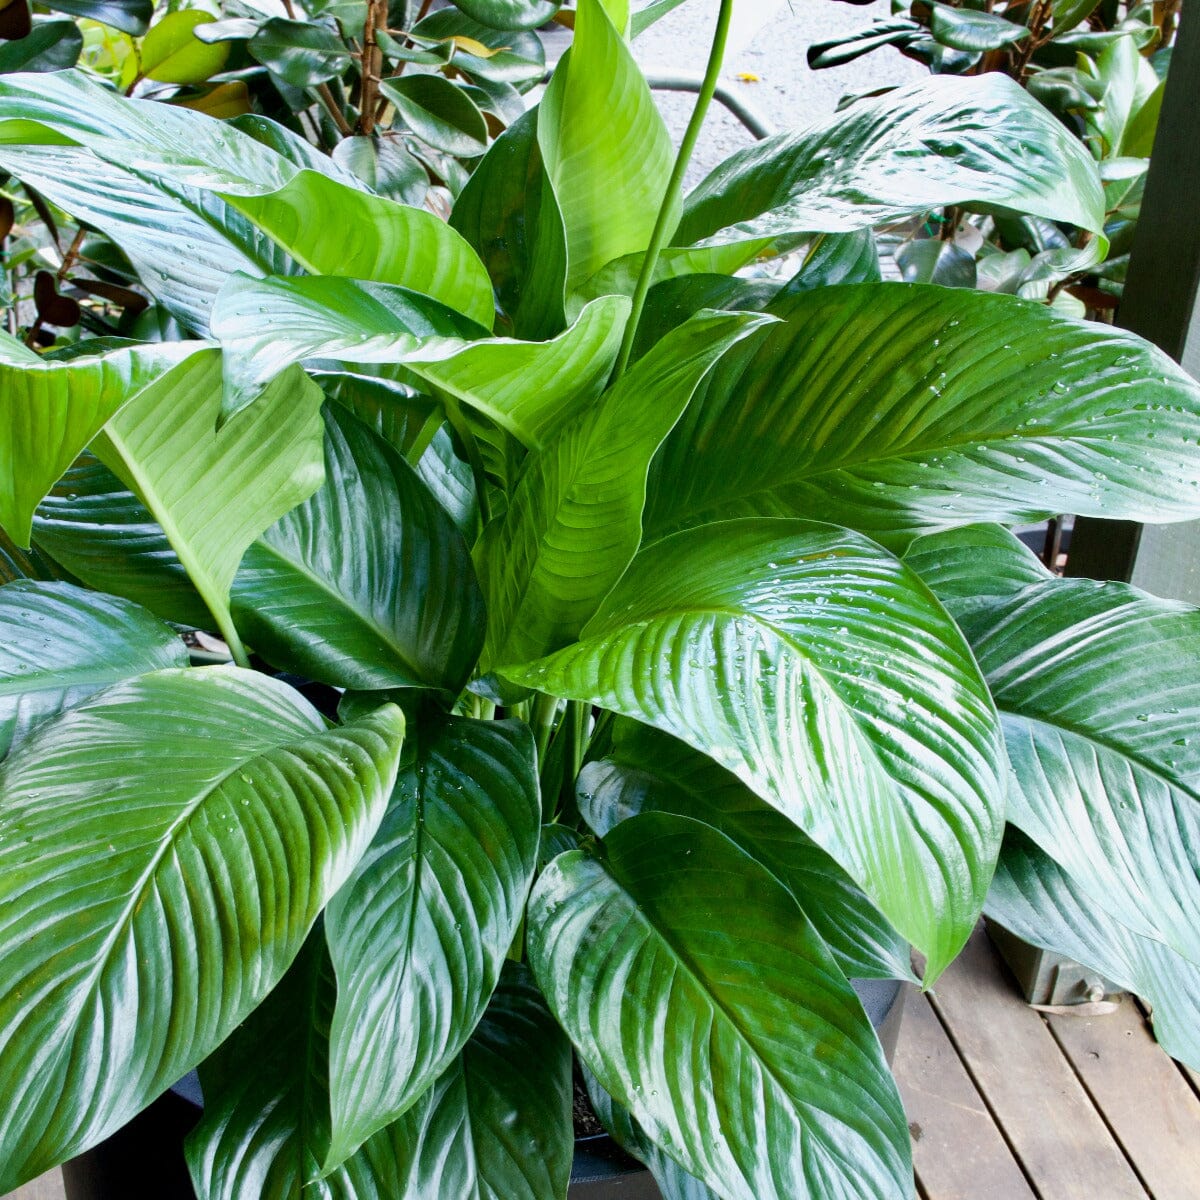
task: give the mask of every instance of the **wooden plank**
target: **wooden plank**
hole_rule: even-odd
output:
[[[1013,983],[1005,975],[998,955],[979,927],[956,964],[936,985],[933,1003],[967,1067],[1037,1193],[1051,1200],[1146,1200],[1146,1194],[1039,1014],[1022,1003]]]
[[[894,1068],[912,1134],[914,1165],[924,1198],[936,1200],[1036,1200],[926,997],[910,988],[905,1004]]]
[[[66,1200],[60,1171],[55,1169],[26,1184],[7,1196],[2,1200]]]
[[[1136,1004],[1127,999],[1114,1014],[1100,1017],[1050,1016],[1047,1025],[1152,1195],[1158,1200],[1195,1200],[1200,1182],[1200,1102],[1165,1052],[1157,1046]]]

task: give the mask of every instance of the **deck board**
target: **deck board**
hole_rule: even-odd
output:
[[[978,1089],[982,1092],[1025,1172],[1043,1200],[1146,1200],[1147,1194],[1056,1043],[1040,1014],[1022,1003],[1002,971],[997,954],[981,928],[974,933],[960,958],[935,986],[933,1005]]]
[[[1166,1054],[1157,1046],[1137,1005],[1128,997],[1114,1014],[1101,1017],[1052,1016],[1047,1019],[1051,1032],[1148,1190],[1158,1200],[1195,1200],[1200,1193],[1200,1100]]]
[[[907,998],[894,1065],[913,1140],[914,1165],[924,1200],[1037,1200],[925,996],[912,988]]]

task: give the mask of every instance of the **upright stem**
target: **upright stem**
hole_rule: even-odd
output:
[[[361,64],[363,76],[358,129],[361,134],[369,136],[373,132],[376,120],[376,108],[378,100],[378,90],[382,68],[382,53],[377,42],[377,31],[387,27],[388,15],[387,0],[368,0],[367,18],[365,23]]]
[[[660,208],[635,289],[630,316],[611,382],[620,378],[627,368],[644,305],[661,252],[671,231],[669,224],[682,189],[682,184],[705,118],[718,83],[724,57],[734,0],[721,0],[709,60],[693,113],[684,134]]]

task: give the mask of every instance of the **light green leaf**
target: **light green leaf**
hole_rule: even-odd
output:
[[[762,801],[731,773],[675,739],[635,722],[620,719],[614,727],[612,748],[601,758],[586,764],[578,776],[577,795],[580,811],[591,828],[603,838],[619,822],[644,811],[670,812],[697,819],[719,830],[776,877],[792,894],[849,978],[914,979],[908,947],[834,861],[779,811]]]
[[[524,723],[434,718],[412,731],[397,787],[380,830],[346,886],[329,906],[326,929],[339,987],[330,1036],[332,1136],[323,1166],[326,1171],[344,1161],[367,1137],[399,1118],[452,1063],[481,1017],[517,929],[535,868],[541,816],[533,738]]]
[[[62,477],[36,511],[33,525],[35,545],[92,588],[131,600],[165,620],[197,628],[210,628],[213,619],[159,525],[138,498],[107,468],[90,454],[84,454]]]
[[[229,55],[229,46],[224,43],[208,44],[199,40],[193,31],[200,25],[214,23],[216,19],[212,14],[194,9],[184,9],[164,14],[145,36],[140,48],[140,67],[143,77],[160,82],[179,84],[192,84],[204,82],[222,69]]]
[[[1007,76],[995,72],[973,77],[941,75],[858,102],[820,126],[802,132],[777,135],[732,156],[719,166],[688,196],[672,245],[712,244],[805,232],[850,232],[953,204],[998,205],[1096,232],[1102,250],[1105,205],[1095,164],[1081,142]]]
[[[188,665],[188,654],[182,642],[171,629],[134,604],[59,582],[17,581],[0,588],[0,757],[25,738],[34,726],[113,683],[163,668]]]
[[[733,352],[717,367],[665,444],[651,477],[646,524],[651,536],[723,516],[797,514],[856,527],[889,544],[902,545],[915,534],[980,521],[1031,522],[1061,511],[1156,522],[1200,514],[1200,387],[1154,346],[1121,331],[1061,317],[1032,302],[918,285],[864,284],[824,289],[779,301],[769,309],[786,320]]]
[[[635,554],[640,541],[646,476],[652,456],[718,357],[763,321],[743,314],[702,313],[667,336],[598,401],[563,426],[549,444],[526,459],[504,515],[488,526],[478,554],[488,607],[489,628],[484,657],[487,663],[521,662],[558,648],[575,637]]]
[[[576,11],[575,33],[569,54],[560,63],[540,105],[537,135],[546,170],[566,225],[567,285],[572,290],[611,260],[646,250],[674,160],[669,133],[630,50],[600,0],[581,0]]]
[[[988,915],[1028,942],[1064,955],[1101,973],[1118,985],[1147,999],[1153,1007],[1153,1032],[1165,1050],[1195,1070],[1200,1070],[1200,968],[1176,954],[1161,942],[1140,936],[1115,920],[1060,867],[1017,830],[1009,829],[987,906]]]
[[[376,829],[395,773],[404,725],[400,710],[388,705],[352,726],[326,733],[319,715],[287,686],[247,671],[214,669],[163,671],[115,686],[38,729],[0,769],[5,802],[0,814],[0,1039],[5,1047],[0,1076],[7,1102],[0,1117],[0,1187],[7,1191],[105,1137],[216,1048],[281,977],[318,913],[349,872]]]
[[[542,875],[529,904],[528,957],[551,1009],[604,1089],[628,1109],[652,1140],[726,1200],[813,1200],[836,1195],[893,1200],[913,1195],[908,1138],[902,1107],[877,1040],[850,986],[787,890],[722,835],[697,821],[662,813],[646,813],[622,823],[606,838],[602,855],[577,850],[558,857]]]
[[[152,398],[169,395],[191,368],[186,364],[202,347],[194,342],[131,347],[59,362],[45,361],[6,334],[0,333],[0,525],[21,547],[29,547],[33,510],[110,418],[130,399],[146,393]]]
[[[223,415],[229,416],[250,404],[279,373],[292,364],[315,358],[335,359],[356,363],[396,363],[429,341],[452,338],[455,349],[487,331],[442,305],[407,289],[332,276],[254,278],[235,273],[217,296],[212,313],[211,328],[225,350]]]
[[[233,615],[238,629],[263,657],[276,666],[340,687],[366,690],[428,686],[456,693],[464,683],[481,649],[486,614],[467,546],[450,519],[400,454],[345,410],[326,408],[323,485],[269,528],[247,549],[232,588]]]
[[[1015,787],[1010,787],[1008,819],[1033,839],[1096,905],[1139,936],[1155,938],[1200,967],[1200,633],[1200,609],[1154,598],[1125,585],[1050,579],[959,617],[1001,712]]]
[[[978,916],[999,845],[1003,814],[1000,735],[995,711],[964,639],[915,576],[872,542],[849,531],[805,521],[759,520],[711,525],[674,536],[641,552],[574,644],[538,662],[503,669],[508,680],[558,696],[586,700],[657,727],[709,755],[804,831],[839,863],[897,929],[927,955],[930,983],[963,945]]]
[[[323,479],[321,392],[297,367],[280,376],[254,407],[216,429],[221,403],[221,355],[209,349],[191,357],[173,376],[169,395],[152,388],[133,398],[108,424],[93,446],[98,456],[132,488],[160,525],[235,654],[242,648],[228,610],[230,587],[244,551],[269,526],[315,491]]]

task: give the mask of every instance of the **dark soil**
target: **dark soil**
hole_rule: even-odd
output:
[[[578,1064],[573,1067],[573,1082],[572,1111],[575,1137],[579,1138],[599,1135],[605,1132],[591,1104]]]

